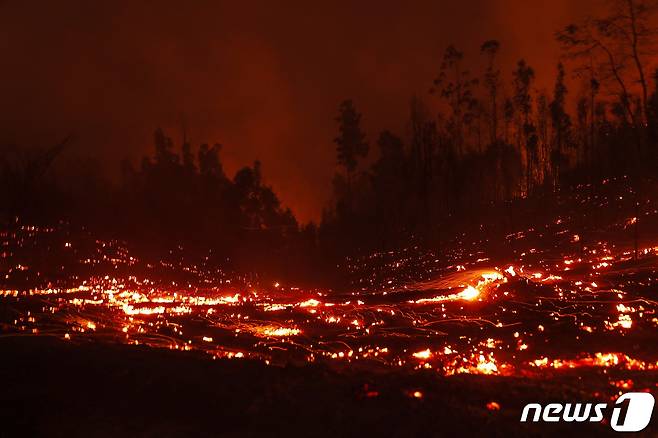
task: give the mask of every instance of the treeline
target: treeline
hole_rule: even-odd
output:
[[[339,172],[335,174],[333,203],[324,213],[320,234],[322,240],[335,242],[345,250],[355,247],[355,240],[365,247],[385,249],[413,239],[434,244],[441,240],[441,233],[452,225],[470,221],[482,224],[498,220],[487,218],[487,207],[524,198],[539,199],[580,182],[596,181],[609,176],[625,174],[635,177],[655,173],[658,154],[658,71],[651,77],[647,72],[650,49],[654,46],[657,33],[650,25],[655,9],[654,3],[640,0],[612,0],[604,16],[587,18],[583,22],[569,25],[555,34],[563,49],[563,57],[556,65],[553,90],[536,90],[535,71],[523,58],[512,68],[501,67],[498,62],[500,43],[494,39],[484,42],[479,50],[484,69],[475,75],[468,70],[464,53],[453,46],[445,49],[438,73],[427,96],[412,98],[406,132],[401,136],[385,130],[374,139],[375,158],[368,158],[369,143],[361,125],[361,116],[351,100],[342,102],[336,119],[339,129],[335,142]],[[568,89],[568,82],[575,84],[574,91]]]
[[[638,177],[654,173],[658,149],[658,95],[647,65],[649,49],[654,45],[656,32],[650,26],[654,8],[645,0],[612,0],[607,14],[565,27],[555,35],[565,51],[561,62],[557,63],[552,90],[536,90],[535,71],[524,59],[508,67],[499,65],[500,44],[494,40],[484,41],[479,52],[484,69],[474,74],[467,69],[465,54],[452,45],[446,49],[428,95],[411,99],[406,133],[385,131],[370,139],[361,127],[361,115],[351,100],[343,101],[337,114],[336,158],[339,169],[333,180],[334,196],[319,225],[299,225],[290,210],[284,208],[273,190],[264,183],[259,161],[229,177],[222,167],[219,145],[193,147],[185,137],[178,146],[160,129],[155,132],[153,153],[136,166],[124,160],[119,185],[109,184],[97,175],[98,162],[80,162],[73,174],[57,177],[47,169],[66,146],[66,141],[36,155],[9,149],[0,150],[0,195],[4,201],[1,207],[6,223],[71,220],[104,230],[157,251],[179,247],[211,253],[252,272],[310,272],[316,276],[325,266],[333,266],[344,254],[398,247],[412,241],[435,246],[466,222],[481,224],[501,220],[488,214],[525,197],[537,202],[577,183],[622,174]]]
[[[121,186],[119,196],[130,207],[137,224],[151,223],[149,231],[154,236],[171,236],[171,241],[193,241],[197,238],[201,239],[198,243],[208,243],[217,248],[233,247],[237,245],[249,245],[251,240],[257,240],[280,244],[292,233],[297,232],[298,225],[291,211],[282,207],[278,198],[269,186],[263,184],[260,161],[242,168],[231,179],[225,174],[219,155],[222,146],[202,144],[195,153],[187,139],[180,146],[180,152],[176,151],[171,138],[166,136],[162,130],[156,130],[154,138],[155,151],[153,157],[144,157],[139,168],[135,169],[130,161],[124,160],[121,166]],[[259,235],[258,239],[250,239],[250,235]]]
[[[62,220],[124,239],[144,251],[159,255],[181,251],[183,256],[209,254],[213,262],[255,273],[284,275],[288,272],[297,276],[314,268],[317,236],[314,224],[300,227],[291,211],[283,207],[271,187],[263,183],[261,163],[257,161],[237,171],[231,179],[225,174],[220,158],[221,146],[204,144],[195,149],[185,138],[178,146],[159,128],[155,131],[153,155],[143,157],[137,168],[128,160],[121,161],[121,176],[119,184],[112,184],[98,176],[98,162],[87,161],[68,167],[73,172],[65,174],[61,171],[45,172],[52,161],[66,146],[65,142],[53,148],[29,154],[23,151],[5,149],[0,156],[0,180],[4,202],[2,209],[6,224],[21,223],[47,223]]]

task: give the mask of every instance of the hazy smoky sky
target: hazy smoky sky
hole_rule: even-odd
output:
[[[222,159],[228,174],[256,159],[262,160],[265,179],[302,221],[318,218],[331,193],[331,179],[335,170],[334,139],[336,128],[334,118],[341,99],[352,98],[361,112],[370,143],[374,144],[379,130],[390,129],[404,137],[409,100],[414,93],[432,100],[427,91],[438,71],[441,53],[452,42],[474,60],[473,69],[478,68],[480,43],[493,37],[501,41],[501,68],[508,78],[516,60],[524,56],[537,71],[539,87],[550,88],[558,55],[553,32],[598,4],[594,1],[557,0],[367,1],[296,2],[276,1],[51,1],[5,0],[0,3],[0,142],[21,145],[50,145],[71,133],[75,134],[74,152],[98,157],[110,173],[117,173],[120,158],[136,159],[152,150],[152,132],[160,126],[179,141],[184,120],[193,143],[223,143]]]

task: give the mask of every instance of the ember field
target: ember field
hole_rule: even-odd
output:
[[[258,390],[273,396],[257,412],[277,400],[297,397],[293,405],[325,397],[324,403],[352,404],[368,413],[354,424],[366,429],[388,411],[404,411],[408,420],[424,419],[408,430],[399,421],[396,435],[441,432],[441,425],[429,424],[428,408],[448,410],[455,421],[442,427],[455,432],[457,418],[476,421],[475,432],[491,423],[505,422],[509,433],[551,433],[557,430],[530,424],[516,430],[522,404],[540,400],[592,401],[613,399],[624,391],[658,391],[658,295],[655,288],[658,264],[657,212],[649,198],[634,207],[638,195],[628,192],[623,181],[605,183],[594,195],[587,185],[556,200],[550,217],[534,217],[531,209],[522,210],[532,224],[507,233],[485,223],[442,245],[440,252],[412,247],[345,260],[339,268],[350,278],[349,286],[334,290],[320,286],[313,289],[256,280],[254,276],[224,270],[210,257],[192,260],[181,247],[159,260],[146,260],[132,254],[126,242],[98,239],[91,233],[63,224],[52,228],[26,225],[3,232],[2,262],[5,273],[0,301],[1,342],[16,360],[16,368],[4,368],[8,379],[20,369],[39,369],[43,380],[51,367],[68,378],[74,378],[58,361],[73,361],[79,368],[90,351],[100,350],[114,366],[107,370],[95,359],[91,365],[95,381],[117,381],[117,369],[125,369],[134,383],[150,378],[151,372],[165,380],[160,362],[190,362],[181,367],[196,375],[190,384],[202,385],[198,379],[236,379],[234,391],[240,393],[240,379],[253,391],[251,379],[265,373]],[[204,390],[186,387],[185,392],[193,404],[203,404],[204,397],[234,397],[229,389]],[[583,425],[571,425],[560,433],[581,433]],[[320,380],[310,385],[306,394],[298,379]],[[456,402],[455,390],[473,394]],[[17,385],[8,394],[25,398]],[[598,434],[610,431],[607,425],[595,425]],[[286,395],[289,379],[297,381]],[[113,428],[122,423],[112,414]],[[31,378],[19,373],[29,387]],[[64,428],[74,435],[83,431]],[[138,433],[157,433],[148,428]]]

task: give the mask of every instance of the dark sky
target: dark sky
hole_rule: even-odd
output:
[[[21,145],[52,145],[71,131],[76,136],[74,150],[99,157],[114,174],[122,157],[136,158],[152,150],[152,131],[160,125],[178,140],[185,119],[192,142],[223,143],[222,159],[229,174],[256,159],[262,160],[266,179],[301,220],[317,219],[330,194],[335,161],[332,141],[336,130],[334,118],[340,100],[352,97],[362,114],[371,144],[380,130],[387,128],[404,135],[409,98],[414,94],[425,96],[447,44],[454,43],[477,61],[480,42],[492,38],[501,40],[503,71],[509,77],[514,61],[523,55],[538,72],[538,87],[550,87],[558,52],[552,36],[555,30],[578,17],[597,0],[480,0],[400,2],[372,1],[291,2],[207,1],[58,1],[0,0],[0,102],[0,142]]]

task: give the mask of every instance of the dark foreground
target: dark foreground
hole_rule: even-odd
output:
[[[411,373],[331,370],[320,365],[276,367],[245,360],[211,360],[195,353],[93,343],[77,345],[46,337],[9,337],[0,339],[2,391],[0,395],[0,436],[66,436],[103,437],[132,436],[158,437],[199,436],[553,436],[604,436],[613,434],[608,424],[520,424],[519,419],[522,406],[527,402],[572,401],[591,401],[592,391],[608,385],[605,377],[590,374],[585,378],[563,373],[559,378],[541,379],[464,375],[445,378],[430,372]],[[657,431],[655,418],[641,436],[656,436]],[[490,402],[496,402],[501,409],[496,409]]]

